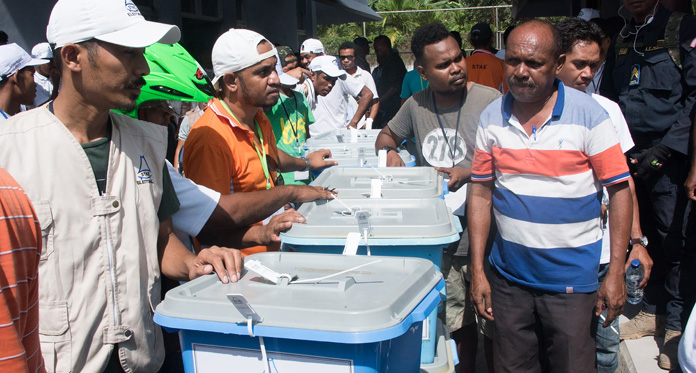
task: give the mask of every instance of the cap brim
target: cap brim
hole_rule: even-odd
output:
[[[45,59],[32,58],[25,66],[36,66],[46,64],[50,62],[49,60]]]
[[[299,80],[288,74],[283,73],[279,75],[280,82],[282,85],[289,86],[296,86],[299,82]]]
[[[114,32],[94,37],[95,39],[114,44],[132,48],[142,48],[147,47],[158,42],[165,44],[173,44],[179,41],[181,34],[178,26],[148,21],[142,21],[134,24],[124,29]]]
[[[331,77],[339,78],[343,79],[346,75],[345,71],[340,70],[336,69],[335,71],[331,71],[321,70],[319,70],[325,73],[325,74]]]

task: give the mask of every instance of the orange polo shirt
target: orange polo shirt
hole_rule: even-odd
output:
[[[468,75],[468,80],[473,82],[493,88],[505,93],[509,90],[504,75],[504,61],[497,57],[489,51],[480,49],[476,49],[472,53],[466,60]]]
[[[45,372],[39,341],[38,270],[41,248],[41,228],[31,203],[25,193],[8,172],[0,168],[0,372]]]
[[[215,99],[191,129],[185,143],[183,163],[186,176],[196,183],[212,189],[224,195],[239,192],[248,192],[266,189],[266,179],[261,162],[254,145],[254,133],[241,126],[237,120],[231,115],[218,99]],[[263,140],[263,147],[266,151],[272,187],[275,183],[276,171],[278,167],[278,151],[270,121],[260,109],[254,117],[261,129]],[[277,249],[265,246],[256,246],[241,250],[246,255]],[[261,153],[261,143],[256,143]]]

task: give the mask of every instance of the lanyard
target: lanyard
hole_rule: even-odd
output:
[[[288,123],[295,137],[296,148],[301,152],[301,147],[298,134],[297,125],[299,117],[297,106],[297,98],[293,93],[293,97],[295,105],[295,121],[294,126],[288,111],[284,104],[283,100],[279,100],[288,120],[287,124]]]
[[[267,160],[266,149],[265,151],[263,136],[259,123],[254,119],[261,145],[262,153],[259,149],[254,138],[252,136],[252,142],[254,146],[256,152],[262,166],[263,172],[266,179],[266,189],[271,189],[271,179]],[[236,117],[224,101],[220,100],[221,104],[234,119],[235,121],[239,122]]]
[[[0,110],[0,114],[6,119],[10,118],[9,117],[1,108]]]
[[[450,144],[449,139],[448,139],[441,119],[439,113],[434,92],[432,92],[433,101],[436,115],[437,119],[446,143],[449,149],[451,157],[453,163],[452,167],[456,166],[455,165],[455,158],[457,147],[458,134],[458,130],[459,126],[461,113],[464,100],[465,92],[462,93],[460,100],[455,131],[454,144]]]

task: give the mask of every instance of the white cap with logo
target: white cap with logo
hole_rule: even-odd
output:
[[[275,47],[266,53],[259,54],[257,48],[260,43],[265,41],[272,45],[265,37],[253,31],[244,29],[230,29],[219,37],[215,43],[212,50],[212,56],[213,69],[215,76],[212,81],[214,85],[224,74],[232,72],[237,72],[254,65],[268,58],[278,56]]]
[[[36,44],[31,51],[31,55],[33,58],[40,59],[52,59],[53,57],[53,53],[49,43],[44,42]]]
[[[317,54],[325,52],[324,47],[321,41],[317,39],[309,38],[311,39],[306,39],[302,44],[300,49],[300,53],[313,53]]]
[[[346,72],[338,67],[338,59],[334,56],[325,55],[316,57],[312,60],[309,66],[309,70],[313,72],[323,72],[329,76],[338,78],[345,79],[346,75]]]
[[[35,66],[45,64],[49,62],[49,60],[32,58],[27,52],[15,43],[11,43],[4,45],[0,45],[0,80],[3,80],[25,67],[30,66]]]
[[[68,43],[76,43],[92,39],[132,48],[143,48],[158,42],[169,44],[178,42],[181,34],[178,26],[146,21],[132,0],[59,0],[53,8],[50,16],[46,34],[48,42],[55,48],[59,48]]]

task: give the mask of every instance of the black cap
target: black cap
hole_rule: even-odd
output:
[[[473,26],[470,33],[470,37],[472,42],[477,42],[481,43],[490,41],[493,35],[492,29],[490,28],[489,24],[484,22],[480,22]]]

